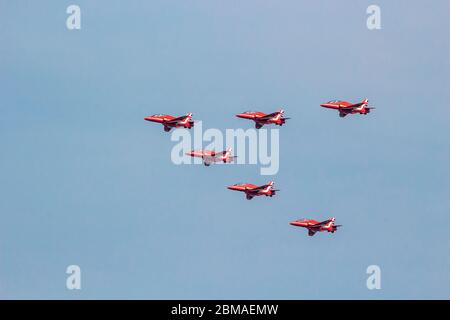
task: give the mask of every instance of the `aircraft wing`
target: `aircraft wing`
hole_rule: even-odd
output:
[[[349,106],[344,107],[340,107],[339,109],[344,110],[352,110],[360,107],[365,104],[368,104],[364,102],[359,102],[361,103],[357,103]]]
[[[217,161],[218,156],[216,155],[204,155],[203,159],[204,159],[205,162],[213,163],[213,162]]]
[[[345,110],[350,111],[357,108],[361,106],[363,104],[355,104],[357,105],[353,105],[344,107],[339,107],[340,110]]]
[[[311,229],[308,229],[308,236],[315,236],[313,235],[317,232]]]
[[[312,226],[315,227],[319,227],[325,225],[333,220],[329,219],[318,223]]]
[[[278,115],[279,112],[273,112],[275,113],[268,114],[264,116],[257,118],[260,120],[269,120]]]
[[[270,185],[261,185],[263,186],[259,186],[255,188],[249,190],[253,190],[256,191],[264,189]]]
[[[183,116],[167,121],[166,122],[166,123],[171,124],[175,124],[179,122],[184,120],[187,116]]]

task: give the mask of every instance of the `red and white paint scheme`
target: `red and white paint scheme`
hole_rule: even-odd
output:
[[[267,196],[272,197],[278,190],[273,189],[273,186],[274,182],[272,181],[265,185],[259,186],[257,186],[252,184],[242,183],[235,184],[231,186],[226,187],[231,190],[245,192],[247,200],[251,200],[254,196]]]
[[[192,113],[189,113],[185,115],[177,118],[173,116],[169,115],[161,114],[157,114],[150,116],[144,118],[144,120],[153,122],[160,123],[164,126],[164,131],[168,132],[173,128],[177,128],[182,127],[190,129],[194,126],[194,122],[192,120]]]
[[[330,101],[326,103],[321,104],[320,106],[325,108],[334,109],[339,111],[339,115],[340,117],[344,117],[348,114],[362,114],[366,115],[371,112],[369,111],[375,107],[370,107],[368,106],[368,102],[369,100],[367,98],[362,101],[358,103],[354,104],[351,103],[347,101],[336,100]]]
[[[336,231],[338,227],[341,227],[341,225],[335,225],[335,219],[333,216],[333,218],[320,222],[310,219],[303,219],[290,222],[291,225],[299,227],[303,227],[308,229],[308,234],[309,236],[313,236],[316,232],[321,232],[325,231],[333,233]]]
[[[282,109],[278,111],[270,114],[266,114],[262,112],[256,111],[247,111],[242,113],[236,114],[236,117],[252,120],[255,122],[255,127],[256,129],[260,129],[263,125],[268,124],[273,124],[281,126],[285,123],[286,120],[291,118],[286,118],[282,115],[284,115],[284,109],[283,111]]]
[[[199,157],[203,159],[203,162],[205,166],[209,166],[213,163],[220,162],[225,163],[229,163],[233,161],[236,157],[231,155],[232,148],[229,148],[223,151],[217,152],[213,150],[193,150],[185,154],[192,157]]]

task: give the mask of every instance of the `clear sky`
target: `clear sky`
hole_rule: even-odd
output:
[[[111,298],[154,299],[240,298],[245,299],[313,299],[450,298],[450,169],[450,92],[449,1],[157,1],[0,1],[0,298],[107,299]],[[258,165],[174,166],[169,158],[173,143],[160,125],[144,122],[143,117],[157,112],[179,115],[189,112],[207,128],[247,128],[253,125],[233,115],[249,109],[272,112],[282,105],[291,119],[280,131],[280,171],[274,177],[260,176]],[[320,103],[337,98],[358,102],[367,96],[377,109],[369,115],[339,118],[337,112],[318,107]],[[263,183],[273,179],[280,191],[275,198],[256,198],[248,202],[242,194],[226,190],[225,186],[240,181]],[[325,219],[332,216],[343,226],[336,234],[322,233],[308,238],[306,230],[289,226],[289,221],[303,217]],[[82,290],[69,291],[66,287],[66,266],[76,264],[82,269]],[[66,7],[72,3],[81,6],[81,30],[66,29]],[[381,30],[366,29],[366,7],[372,3],[381,6]],[[366,289],[366,267],[377,264],[382,271],[381,290]]]

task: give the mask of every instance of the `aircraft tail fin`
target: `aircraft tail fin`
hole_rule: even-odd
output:
[[[334,217],[333,217],[329,219],[324,221],[324,222],[321,223],[324,224],[325,227],[328,228],[332,227],[334,225],[335,219]]]
[[[223,153],[225,157],[229,157],[231,154],[232,148],[227,148],[224,153]]]

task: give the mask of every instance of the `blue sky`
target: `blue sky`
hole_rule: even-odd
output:
[[[382,30],[370,31],[366,27],[368,1],[337,2],[331,1],[77,1],[0,1],[0,216],[0,297],[6,299],[118,299],[350,299],[449,299],[450,155],[450,119],[448,115],[450,58],[449,1],[380,1]],[[275,177],[260,176],[257,165],[173,166],[169,156],[174,144],[159,125],[144,122],[142,117],[159,112],[178,115],[190,112],[208,128],[247,128],[251,125],[233,114],[250,109],[273,111],[282,105],[291,119],[280,131],[280,171]],[[367,96],[377,108],[371,115],[339,118],[336,111],[321,109],[318,104],[336,98],[359,101]],[[243,195],[226,190],[224,186],[241,181],[263,183],[272,179],[281,191],[276,197],[245,200]],[[324,218],[335,216],[343,228],[333,235],[324,232],[308,238],[305,230],[293,228],[287,222],[301,217]],[[82,291],[67,291],[65,268],[74,263],[82,268]],[[67,6],[74,3],[81,7],[81,30],[69,31],[65,24]],[[382,290],[366,289],[366,267],[373,264],[380,265]]]

